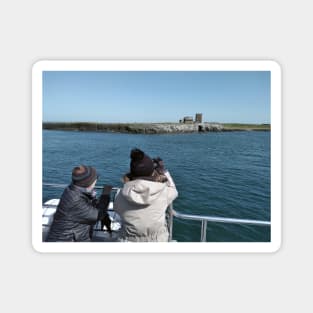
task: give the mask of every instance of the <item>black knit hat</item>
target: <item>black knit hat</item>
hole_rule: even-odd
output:
[[[154,169],[154,165],[152,159],[142,151],[136,148],[131,150],[130,159],[131,157],[130,168],[131,172],[131,176],[136,177],[152,176]]]
[[[75,167],[72,172],[72,180],[73,184],[74,184],[81,187],[88,187],[92,185],[97,178],[97,173],[95,168],[90,166],[80,165],[76,167]]]

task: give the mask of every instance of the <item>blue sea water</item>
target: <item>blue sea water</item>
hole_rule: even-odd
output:
[[[255,131],[179,134],[145,135],[112,133],[63,131],[43,130],[43,182],[48,183],[68,184],[71,180],[71,171],[74,166],[84,164],[95,166],[100,174],[100,179],[97,185],[108,184],[118,187],[122,186],[121,178],[129,169],[129,155],[132,148],[137,147],[143,150],[151,157],[160,156],[169,170],[175,182],[180,196],[174,201],[174,208],[178,211],[186,213],[227,217],[263,220],[270,221],[270,132]],[[207,234],[207,241],[218,242],[259,242],[270,241],[270,227],[208,223]],[[182,221],[175,219],[173,238],[179,241],[200,241],[201,222]],[[43,201],[53,198],[59,198],[63,190],[43,186]]]

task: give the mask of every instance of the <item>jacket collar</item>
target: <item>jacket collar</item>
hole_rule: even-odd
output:
[[[70,189],[79,191],[80,192],[90,197],[95,197],[96,195],[95,191],[93,190],[91,190],[91,191],[84,187],[81,187],[76,185],[75,186],[72,182],[69,187],[70,187]]]

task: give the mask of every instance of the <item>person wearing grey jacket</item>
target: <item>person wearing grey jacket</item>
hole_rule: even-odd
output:
[[[99,199],[96,198],[93,190],[97,180],[98,176],[95,168],[90,166],[81,165],[74,168],[72,172],[72,183],[67,187],[65,189],[62,195],[58,206],[46,241],[51,242],[80,242],[91,241],[92,237],[92,226],[99,220],[107,227],[108,231],[111,231],[111,221],[107,211],[110,199],[110,193],[112,186],[108,185],[104,186],[103,191]]]
[[[166,209],[178,195],[175,184],[170,174],[165,168],[161,158],[152,159],[142,151],[134,148],[131,152],[130,172],[124,176],[124,186],[117,195],[114,202],[114,209],[120,216],[123,224],[120,241],[145,242],[165,242],[169,240],[168,228],[166,224]]]

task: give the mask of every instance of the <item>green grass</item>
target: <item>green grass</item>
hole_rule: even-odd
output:
[[[249,124],[231,123],[224,123],[222,124],[226,130],[269,130],[271,129],[271,125],[269,124]]]

